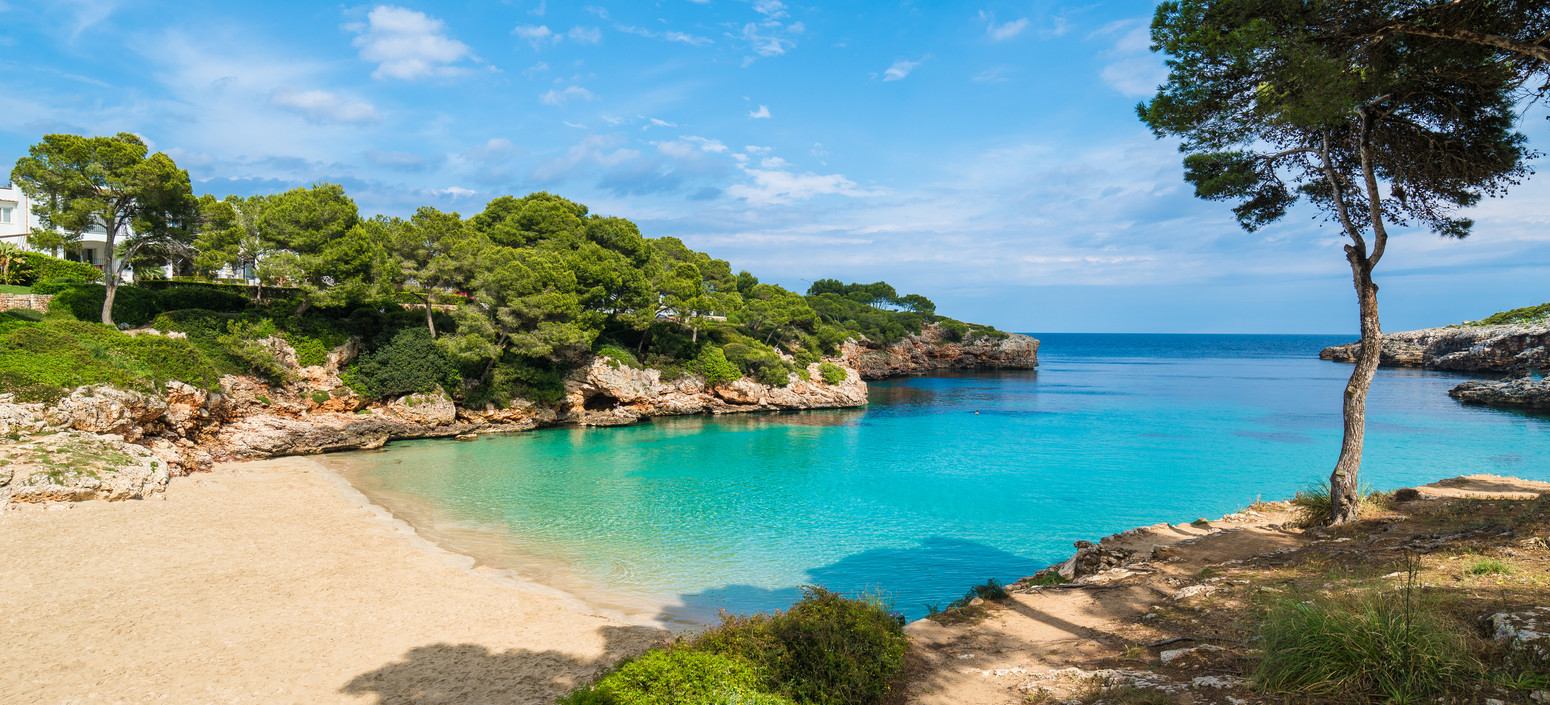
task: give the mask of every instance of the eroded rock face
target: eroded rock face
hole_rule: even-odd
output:
[[[1449,391],[1449,396],[1466,403],[1495,406],[1550,410],[1550,378],[1537,380],[1526,377],[1497,381],[1486,381],[1474,380],[1463,382]]]
[[[36,502],[137,499],[158,494],[165,490],[170,475],[168,465],[149,449],[110,434],[97,434],[69,430],[28,433],[15,440],[5,439],[4,465],[0,465],[0,502]]]
[[[1384,334],[1380,364],[1384,366],[1417,367],[1425,369],[1476,372],[1513,372],[1525,370],[1550,368],[1550,324],[1443,328],[1434,328]],[[1359,341],[1348,344],[1326,348],[1319,354],[1321,359],[1343,362],[1354,362],[1359,351]]]
[[[771,386],[746,378],[710,387],[697,374],[663,382],[659,370],[632,368],[606,358],[597,358],[567,381],[567,396],[562,405],[561,419],[589,426],[620,425],[649,417],[697,414],[855,407],[866,405],[867,388],[858,370],[840,363],[847,373],[846,380],[831,385],[822,381],[819,362],[809,366],[807,381],[792,373],[786,386]]]
[[[407,422],[432,426],[445,426],[456,422],[457,410],[453,400],[444,393],[438,392],[407,395],[392,401],[384,409],[385,413]]]
[[[67,427],[91,433],[112,433],[132,441],[144,434],[148,425],[162,417],[168,410],[167,402],[163,398],[138,392],[122,390],[105,385],[93,385],[76,389],[71,394],[46,410],[44,418],[49,425]]]
[[[391,439],[449,437],[476,430],[478,425],[450,423],[443,425],[429,425],[412,422],[379,413],[355,414],[322,413],[309,414],[302,418],[271,415],[250,416],[224,426],[215,436],[211,451],[217,461],[240,460],[278,456],[311,454],[335,451],[379,448]]]
[[[855,362],[863,379],[878,379],[895,376],[927,373],[942,369],[1032,369],[1037,367],[1038,339],[1015,333],[1002,340],[982,336],[965,341],[956,342],[949,340],[949,332],[934,323],[923,326],[920,333],[886,345],[851,342],[844,346],[845,356]]]

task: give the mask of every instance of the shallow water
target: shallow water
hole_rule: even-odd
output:
[[[867,409],[671,419],[611,430],[556,429],[469,441],[417,441],[335,457],[356,487],[446,547],[579,594],[603,609],[678,623],[707,621],[717,608],[744,611],[785,607],[805,584],[883,592],[912,619],[989,578],[1011,581],[1070,554],[1072,543],[1140,525],[1216,517],[1263,497],[1280,498],[1327,476],[1340,444],[1340,397],[1350,366],[1316,359],[1318,349],[1347,339],[1324,336],[1203,336],[1044,334],[1039,371],[917,377],[873,383]],[[1497,473],[1550,481],[1550,418],[1460,405],[1445,395],[1460,375],[1382,369],[1371,396],[1363,482],[1384,490],[1460,474]]]

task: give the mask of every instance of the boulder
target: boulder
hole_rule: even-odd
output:
[[[311,454],[343,450],[374,449],[393,439],[451,437],[477,429],[478,425],[454,423],[432,426],[410,422],[377,413],[363,414],[307,414],[301,418],[262,414],[247,417],[222,427],[209,448],[216,460],[229,461],[277,456]]]
[[[143,435],[149,424],[161,418],[169,410],[166,401],[160,397],[133,391],[117,389],[107,385],[92,385],[78,388],[47,410],[44,417],[49,425],[72,428],[90,433],[112,433],[131,441]]]
[[[70,430],[56,433],[31,434],[18,440],[0,439],[0,452],[9,462],[0,469],[0,502],[40,502],[137,499],[164,492],[170,476],[169,465],[147,448],[127,442],[112,434],[95,434]]]
[[[1550,608],[1537,607],[1523,612],[1500,613],[1492,614],[1486,618],[1488,629],[1493,639],[1504,648],[1506,659],[1505,667],[1522,672],[1550,672]]]
[[[444,393],[438,392],[413,394],[393,400],[384,409],[385,413],[408,422],[432,426],[442,426],[455,423],[457,410],[453,400]]]

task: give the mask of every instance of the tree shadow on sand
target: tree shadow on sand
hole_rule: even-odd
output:
[[[927,604],[946,605],[970,587],[992,578],[1006,583],[1033,573],[1050,562],[1025,558],[982,543],[958,538],[934,535],[909,548],[879,548],[853,554],[831,564],[809,570],[807,583],[847,594],[880,593],[910,620],[925,616]],[[785,609],[801,597],[800,585],[772,588],[741,584],[728,585],[679,596],[680,603],[664,610],[660,619],[671,622],[705,622],[723,608],[734,613]],[[905,576],[891,580],[894,584],[883,584],[879,576]]]
[[[547,705],[580,683],[588,682],[624,658],[635,656],[663,636],[661,632],[647,628],[607,626],[599,630],[605,641],[603,654],[590,660],[559,651],[536,651],[518,648],[497,653],[480,644],[435,644],[412,648],[401,660],[357,676],[339,690],[354,695],[376,694],[378,705]]]

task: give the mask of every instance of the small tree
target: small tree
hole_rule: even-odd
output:
[[[101,314],[102,323],[113,325],[111,313],[124,261],[133,259],[142,249],[176,247],[188,242],[190,227],[197,214],[197,203],[192,194],[188,175],[162,152],[147,156],[148,148],[139,137],[125,132],[112,137],[88,137],[52,133],[29,149],[29,155],[18,160],[11,177],[35,204],[34,210],[46,226],[76,235],[98,226],[105,231],[104,278],[106,293]]]
[[[1482,45],[1408,34],[1377,42],[1355,36],[1341,25],[1353,12],[1381,1],[1285,2],[1278,0],[1173,0],[1159,4],[1152,27],[1153,49],[1168,53],[1169,79],[1152,100],[1139,106],[1140,117],[1160,136],[1181,136],[1186,178],[1201,198],[1237,202],[1234,212],[1242,228],[1252,231],[1281,219],[1299,197],[1308,197],[1351,240],[1344,248],[1358,298],[1361,348],[1343,399],[1344,439],[1331,479],[1332,523],[1354,520],[1359,510],[1358,476],[1363,446],[1366,396],[1379,363],[1382,337],[1373,271],[1385,253],[1390,225],[1420,224],[1445,237],[1464,238],[1474,223],[1455,212],[1519,182],[1527,172],[1525,138],[1514,130],[1519,71]]]
[[[230,266],[236,273],[250,267],[256,268],[258,263],[275,245],[264,237],[262,229],[263,217],[270,197],[256,195],[244,198],[232,195],[220,200],[208,195],[200,197],[200,227],[193,244],[195,266],[216,271]],[[262,299],[262,278],[257,278],[258,284],[255,299]]]
[[[265,237],[281,251],[265,259],[259,271],[269,279],[294,281],[302,292],[302,301],[293,314],[299,316],[314,304],[338,304],[361,299],[379,287],[375,278],[384,252],[383,245],[362,225],[356,205],[338,184],[318,184],[308,188],[298,188],[273,196],[262,210],[259,226]]]
[[[417,298],[425,308],[425,322],[431,339],[437,336],[433,315],[433,302],[436,295],[446,292],[464,280],[464,268],[458,264],[471,258],[454,256],[457,248],[471,242],[472,238],[464,222],[457,213],[444,213],[432,207],[422,207],[407,221],[395,219],[377,224],[387,233],[388,255],[387,276],[396,289]]]

